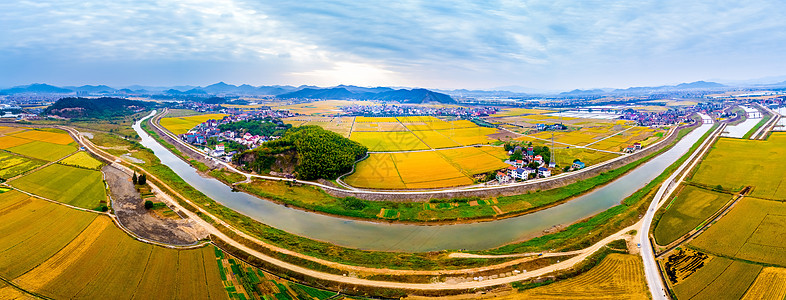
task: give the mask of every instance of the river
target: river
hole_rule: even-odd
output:
[[[481,250],[497,247],[538,234],[556,225],[570,224],[603,211],[617,204],[652,180],[687,151],[713,125],[705,124],[684,137],[679,143],[669,150],[614,181],[566,203],[530,214],[494,221],[467,224],[435,225],[391,224],[344,219],[290,208],[241,192],[233,192],[230,187],[215,179],[203,177],[193,168],[161,145],[140,128],[141,122],[152,116],[152,114],[132,126],[140,136],[142,145],[152,150],[159,159],[192,186],[221,204],[270,226],[298,235],[343,246],[368,250],[418,252],[453,249]]]

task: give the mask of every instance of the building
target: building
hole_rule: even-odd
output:
[[[215,151],[222,151],[222,153],[225,149],[225,147],[224,143],[220,143],[215,146]]]
[[[511,178],[506,174],[501,172],[497,172],[496,178],[499,183],[502,184],[509,182]]]
[[[572,168],[577,169],[582,169],[586,166],[585,165],[583,162],[579,161],[575,161],[572,166]]]
[[[548,168],[542,167],[541,166],[538,170],[538,175],[542,177],[547,177],[551,176],[551,172]]]
[[[640,142],[637,142],[633,144],[635,150],[639,150],[642,149],[642,146]]]
[[[551,160],[548,164],[548,167],[551,168],[555,168],[556,166],[556,162],[552,161]]]

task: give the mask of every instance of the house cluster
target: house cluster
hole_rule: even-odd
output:
[[[623,152],[628,153],[632,153],[641,149],[642,149],[642,147],[641,143],[637,142],[631,145],[630,145],[623,149]]]
[[[537,131],[551,131],[566,130],[567,128],[568,127],[560,123],[555,124],[551,124],[540,123],[536,124]]]
[[[551,171],[556,166],[555,162],[545,162],[541,155],[535,155],[533,147],[529,147],[525,150],[521,146],[517,146],[508,153],[512,154],[518,151],[522,152],[522,159],[516,160],[507,160],[504,162],[510,165],[503,171],[498,171],[496,175],[497,181],[502,184],[517,180],[527,180],[533,177],[538,177],[543,178],[552,176]],[[538,166],[534,168],[529,167],[533,162]]]
[[[666,111],[658,112],[644,112],[631,109],[626,109],[621,115],[620,119],[636,121],[639,126],[652,126],[673,125],[681,122],[685,122],[695,111],[694,109],[670,109]]]
[[[201,102],[189,101],[184,101],[176,104],[173,108],[189,109],[200,112],[211,112],[220,110],[222,107],[218,104],[210,104]]]
[[[444,116],[467,117],[479,117],[492,115],[497,113],[500,108],[494,107],[429,107],[410,105],[353,105],[349,106],[341,107],[342,113],[346,115],[355,116],[406,116],[410,115],[415,116]]]
[[[226,116],[220,120],[210,119],[196,126],[184,134],[180,135],[181,139],[193,145],[205,146],[208,139],[215,138],[219,141],[233,141],[246,147],[252,149],[257,147],[266,141],[278,139],[278,136],[267,136],[253,135],[247,132],[243,133],[229,130],[223,131],[217,126],[222,124],[226,124],[234,122],[252,120],[269,120],[271,122],[283,125],[279,118],[294,116],[290,111],[259,110],[251,112],[239,111],[239,113]],[[214,149],[204,148],[205,152],[214,157],[220,158],[229,161],[236,151],[225,151],[225,144],[217,144]],[[230,113],[233,111],[226,111],[225,112]]]

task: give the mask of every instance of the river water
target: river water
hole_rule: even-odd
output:
[[[159,144],[140,128],[140,123],[147,118],[136,123],[133,127],[140,137],[144,146],[152,149],[157,157],[188,183],[221,204],[270,226],[298,235],[343,246],[368,250],[418,252],[451,249],[483,250],[500,246],[538,234],[556,225],[567,225],[598,213],[616,205],[659,175],[662,171],[685,153],[713,125],[705,124],[684,137],[676,146],[609,184],[560,205],[530,214],[495,221],[466,224],[444,225],[426,225],[392,224],[343,219],[290,208],[241,192],[233,192],[230,187],[215,179],[202,177],[192,167]]]

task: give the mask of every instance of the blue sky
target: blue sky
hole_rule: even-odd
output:
[[[433,88],[490,88],[514,85],[546,90],[565,90],[579,88],[644,86],[717,79],[736,80],[785,75],[786,19],[781,15],[786,9],[785,1],[481,1],[461,3],[434,1],[274,1],[208,0],[57,0],[23,1],[0,1],[0,86],[45,82],[62,85],[100,84],[121,85],[206,85],[220,81],[257,85],[282,84],[415,86]]]

